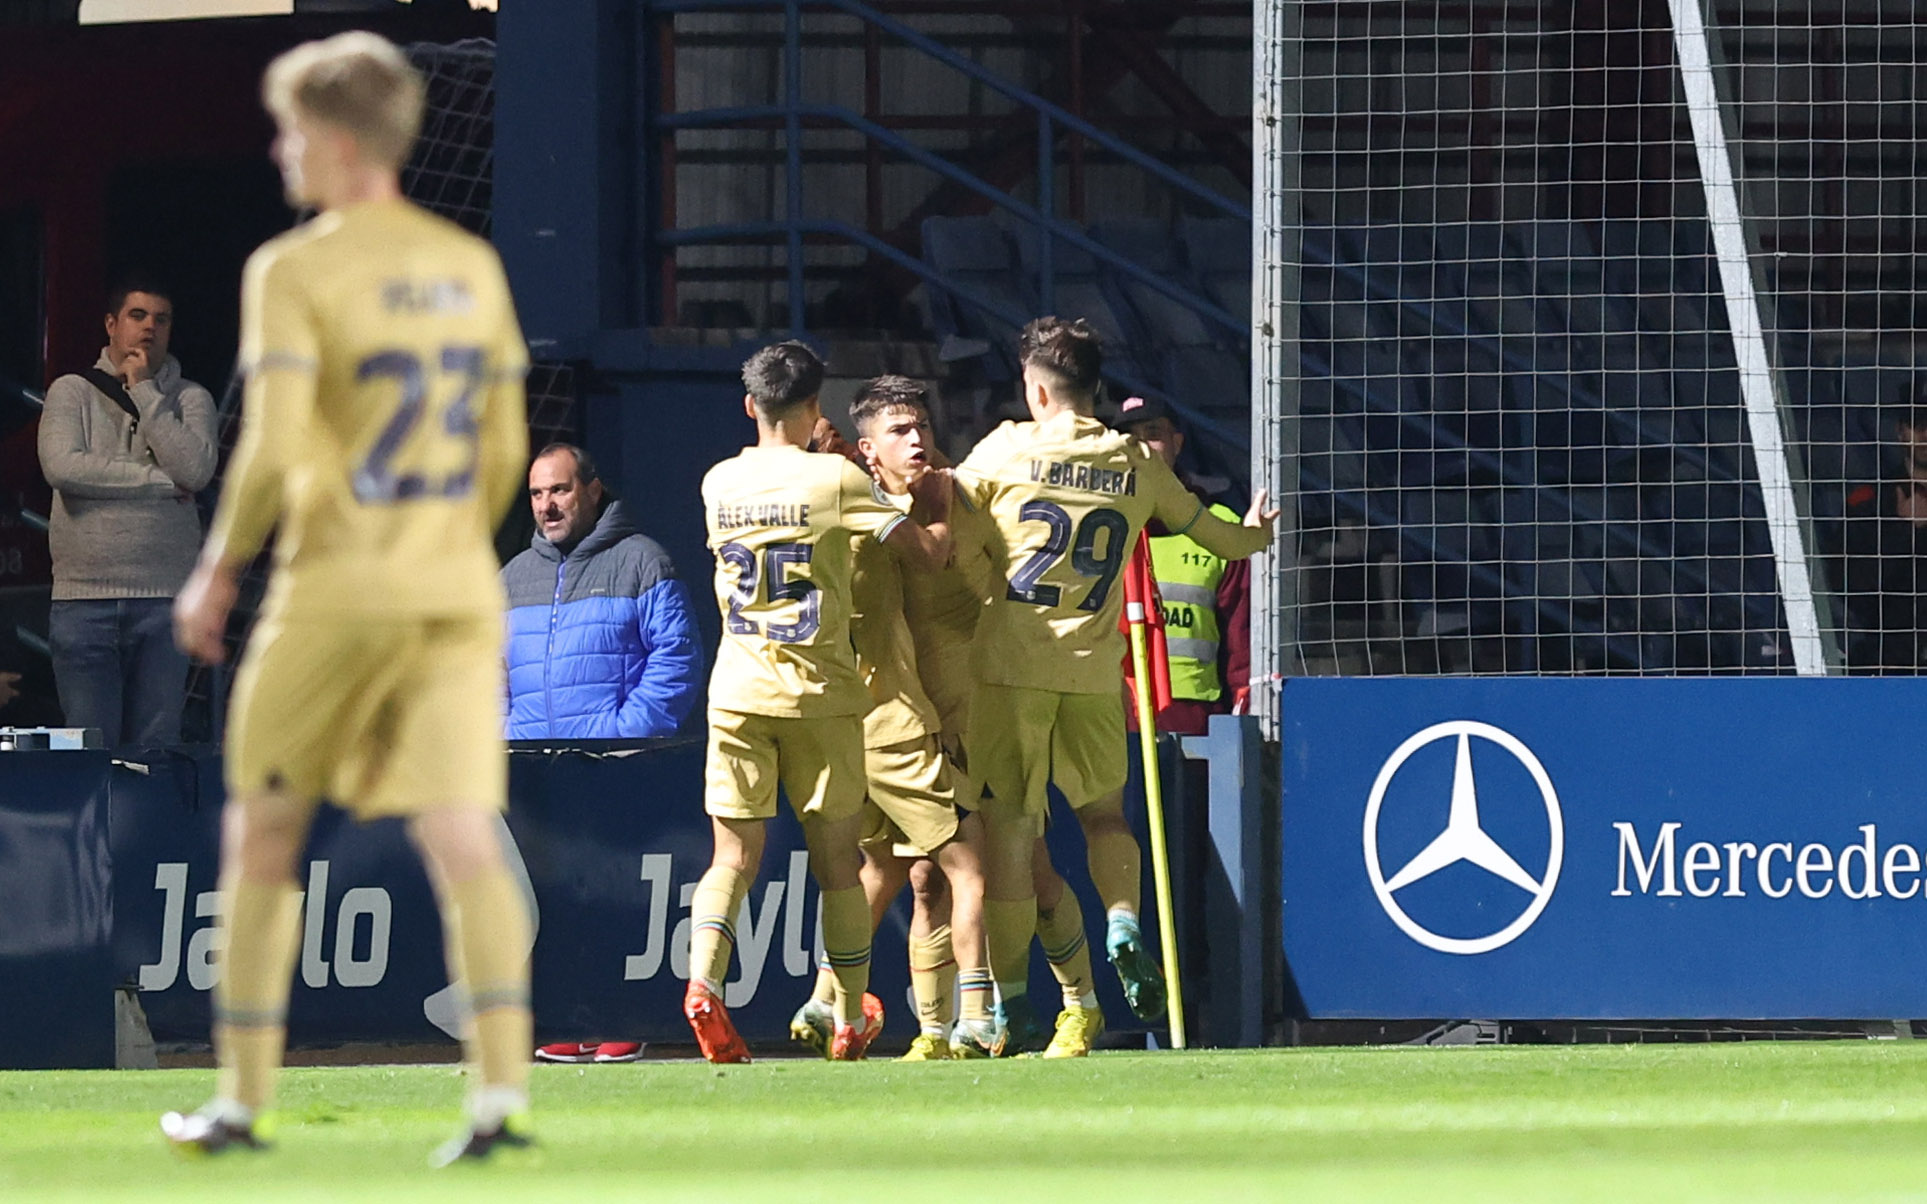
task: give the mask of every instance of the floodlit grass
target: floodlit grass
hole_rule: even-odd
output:
[[[373,1199],[477,1201],[678,1198],[690,1201],[964,1199],[1091,1201],[1225,1199],[1610,1200],[1890,1200],[1927,1198],[1927,1043],[1854,1042],[1672,1046],[1297,1050],[1236,1053],[1101,1054],[1086,1061],[840,1065],[784,1060],[721,1069],[691,1062],[536,1068],[535,1087],[541,1166],[427,1171],[425,1153],[452,1130],[462,1081],[451,1067],[324,1068],[287,1072],[278,1149],[269,1154],[184,1163],[164,1149],[155,1124],[160,1111],[199,1104],[212,1088],[208,1071],[0,1073],[0,1200],[252,1201]]]

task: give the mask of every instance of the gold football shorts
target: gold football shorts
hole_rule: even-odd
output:
[[[1048,809],[1048,786],[1054,782],[1073,807],[1082,807],[1125,787],[1128,775],[1124,713],[1119,693],[1077,694],[984,683],[979,685],[971,707],[971,728],[967,734],[969,774],[990,793],[983,806],[1020,810],[1042,832]]]
[[[856,715],[804,718],[772,717],[711,708],[705,778],[705,811],[714,817],[764,820],[775,817],[779,782],[796,814],[833,820],[858,813],[865,793],[862,718]]]
[[[959,820],[953,802],[951,768],[935,735],[865,751],[869,800],[862,843],[872,849],[907,858],[928,856],[955,836]]]
[[[227,733],[225,770],[231,797],[270,790],[301,801],[326,799],[362,818],[410,815],[430,807],[454,804],[503,809],[507,801],[507,766],[502,707],[502,622],[497,614],[413,619],[289,620],[268,616],[258,622],[236,675]]]

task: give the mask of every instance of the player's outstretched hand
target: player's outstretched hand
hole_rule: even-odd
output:
[[[1243,519],[1243,526],[1251,528],[1263,528],[1269,530],[1282,513],[1281,508],[1275,507],[1267,508],[1268,491],[1260,488],[1253,496],[1250,506]]]
[[[223,566],[202,561],[196,567],[175,601],[173,612],[175,640],[178,648],[199,663],[213,665],[221,663],[225,658],[224,638],[228,618],[238,596],[238,582],[235,574]]]
[[[19,696],[19,684],[22,679],[22,674],[15,672],[0,672],[0,707],[3,707]]]

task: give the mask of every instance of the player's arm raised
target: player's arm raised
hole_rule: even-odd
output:
[[[281,516],[283,474],[309,432],[316,390],[318,347],[310,311],[293,283],[288,267],[265,248],[250,259],[243,284],[241,356],[246,376],[241,437],[229,465],[210,532],[195,569],[176,600],[174,611],[176,642],[187,654],[205,663],[220,663],[227,618],[238,593],[238,573],[254,558]]]
[[[1161,460],[1152,456],[1139,472],[1151,490],[1155,502],[1154,513],[1170,533],[1188,535],[1207,550],[1228,560],[1243,560],[1270,545],[1273,526],[1280,513],[1280,509],[1268,507],[1268,494],[1262,489],[1256,493],[1241,525],[1229,523],[1210,513],[1208,506],[1187,488]]]

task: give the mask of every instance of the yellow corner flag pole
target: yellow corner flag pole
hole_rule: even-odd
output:
[[[1187,1049],[1181,980],[1179,975],[1176,928],[1172,898],[1152,695],[1152,681],[1145,629],[1145,604],[1141,600],[1126,603],[1135,675],[1137,708],[1162,957],[1167,987],[1167,1009],[1171,1046],[1176,1049]]]

